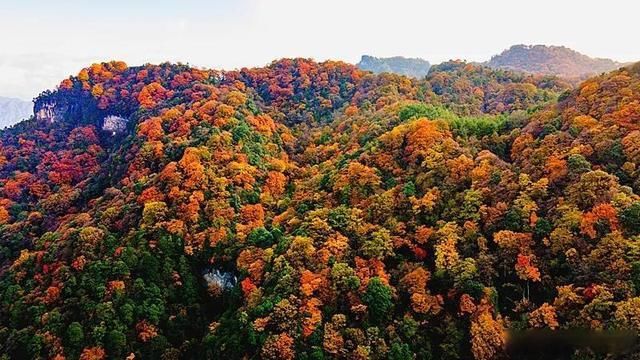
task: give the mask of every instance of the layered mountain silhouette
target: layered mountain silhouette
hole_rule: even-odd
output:
[[[493,57],[488,61],[481,64],[496,69],[503,69],[535,74],[553,75],[568,79],[574,82],[586,79],[587,77],[614,70],[629,64],[601,58],[593,58],[563,46],[529,45],[515,45]],[[418,58],[405,58],[400,56],[385,58],[379,58],[367,55],[363,55],[357,66],[362,69],[378,73],[389,72],[416,78],[421,78],[427,75],[431,65],[428,61]]]

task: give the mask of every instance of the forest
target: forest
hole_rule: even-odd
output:
[[[0,359],[394,359],[521,359],[510,346],[518,333],[561,334],[578,330],[596,334],[636,334],[640,323],[640,63],[594,77],[575,86],[557,77],[527,74],[458,61],[434,65],[422,80],[386,73],[376,75],[344,62],[280,59],[263,68],[218,71],[168,63],[130,67],[121,61],[93,64],[35,99],[36,115],[0,133]],[[630,349],[591,346],[573,347],[557,356],[574,359],[634,358],[640,347]],[[552,359],[543,346],[527,354],[528,358]]]

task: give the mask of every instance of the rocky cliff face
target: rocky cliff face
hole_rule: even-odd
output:
[[[127,128],[128,120],[122,117],[114,115],[108,115],[103,119],[101,128],[105,131],[109,132],[113,135],[124,132]]]
[[[35,118],[40,121],[44,121],[55,122],[58,117],[60,116],[59,111],[56,107],[56,102],[44,102],[38,104],[34,110]]]
[[[33,105],[31,102],[18,99],[10,98],[0,97],[0,128],[4,128],[12,125],[18,122],[31,116],[33,109]]]
[[[93,98],[89,97],[84,94],[72,92],[61,93],[59,92],[45,92],[34,101],[34,115],[36,120],[51,123],[60,122],[64,122],[71,126],[86,125],[92,125],[104,131],[106,135],[114,135],[124,133],[130,120],[128,114],[117,114],[108,110],[100,109]]]

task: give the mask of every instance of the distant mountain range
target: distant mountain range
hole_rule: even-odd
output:
[[[10,126],[18,122],[31,116],[33,112],[33,106],[32,102],[13,98],[0,97],[0,129]]]
[[[379,58],[367,55],[363,55],[357,67],[363,70],[367,70],[377,74],[385,72],[394,73],[416,78],[423,78],[428,74],[431,64],[426,60],[419,58],[407,58],[399,56],[386,58]]]
[[[611,71],[629,64],[627,64],[604,58],[593,58],[566,47],[562,46],[530,45],[515,45],[493,57],[489,61],[477,64],[496,69],[504,69],[534,74],[553,75],[572,80],[582,80],[592,75]],[[426,60],[419,58],[407,58],[399,56],[386,58],[379,58],[367,55],[363,55],[357,66],[361,69],[371,71],[375,73],[389,72],[421,79],[428,74],[431,64]]]
[[[520,71],[530,73],[553,75],[571,79],[582,79],[594,74],[612,71],[626,65],[609,59],[597,58],[593,58],[563,46],[529,45],[515,45],[499,54],[494,56],[487,62],[483,64],[490,67]]]

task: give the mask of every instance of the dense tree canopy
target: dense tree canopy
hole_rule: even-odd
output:
[[[508,330],[582,328],[639,330],[640,262],[640,71],[639,65],[588,80],[574,90],[557,78],[526,75],[456,61],[435,66],[423,81],[390,74],[374,75],[341,62],[283,59],[263,68],[221,72],[171,64],[130,67],[120,62],[94,64],[35,101],[39,116],[0,133],[0,350],[9,358],[96,359],[116,358],[415,359],[489,359],[504,356]],[[597,356],[585,349],[575,356]]]

